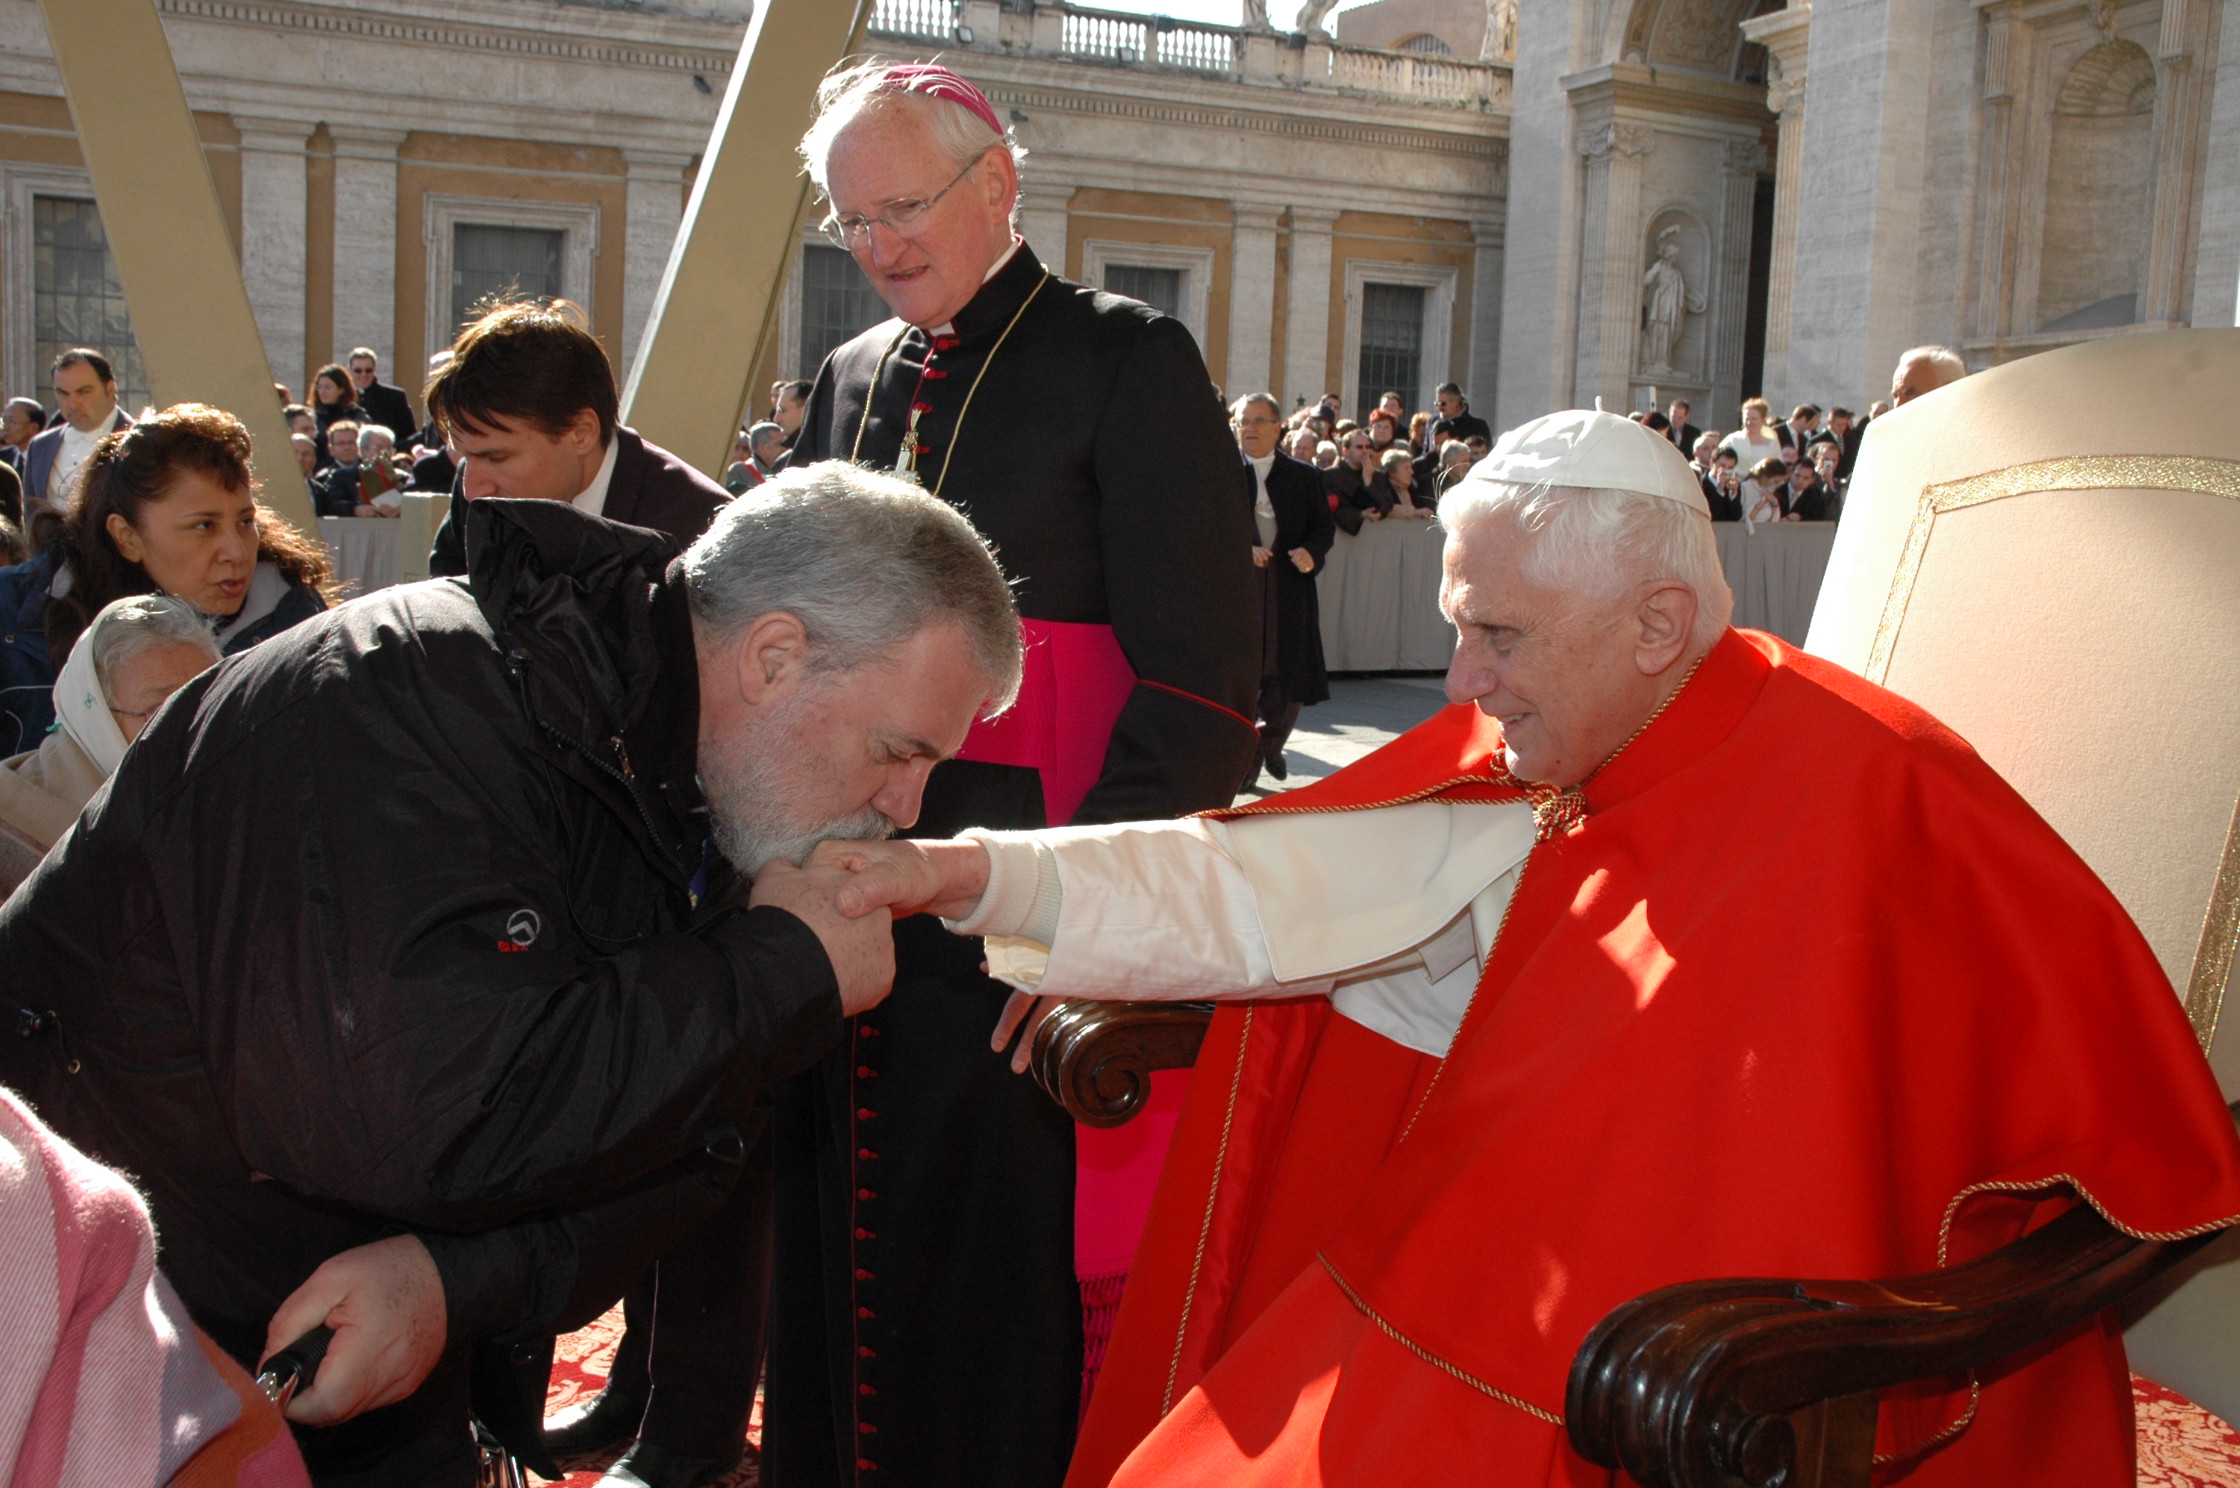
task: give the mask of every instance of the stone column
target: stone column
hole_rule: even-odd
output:
[[[1640,201],[1643,160],[1654,149],[1655,131],[1646,124],[1610,120],[1582,130],[1575,145],[1587,168],[1581,283],[1582,300],[1573,398],[1575,407],[1590,407],[1599,395],[1610,412],[1627,412],[1642,301],[1641,277],[1646,265],[1641,243]]]
[[[314,357],[342,359],[355,345],[372,347],[387,374],[394,375],[397,238],[397,151],[407,132],[329,123],[334,145],[334,348],[309,348]]]
[[[2192,324],[2205,327],[2240,326],[2240,171],[2207,171],[2201,186],[2200,224],[2191,307]],[[2206,130],[2205,159],[2227,161],[2240,159],[2240,5],[2223,5],[2219,32],[2205,37],[2202,67],[2213,79]]]
[[[1227,364],[1219,380],[1230,399],[1259,390],[1274,391],[1272,359],[1277,230],[1281,207],[1234,201],[1231,260]]]
[[[1491,218],[1471,222],[1474,245],[1471,315],[1467,363],[1449,374],[1462,382],[1471,405],[1489,419],[1495,411],[1499,383],[1505,223]]]
[[[1737,416],[1732,412],[1744,395],[1741,382],[1755,198],[1758,180],[1768,163],[1765,147],[1758,139],[1729,139],[1722,170],[1724,187],[1720,226],[1709,396],[1714,422],[1705,427],[1723,427]]]
[[[1767,395],[1776,406],[1793,406],[1788,356],[1796,278],[1798,202],[1802,187],[1805,91],[1811,12],[1810,0],[1795,0],[1789,8],[1742,23],[1745,36],[1769,49],[1768,106],[1779,118],[1775,157],[1775,201],[1766,320],[1764,388],[1749,391]]]
[[[1073,187],[1070,183],[1052,180],[1032,173],[1030,160],[1030,173],[1022,179],[1019,224],[1020,233],[1048,267],[1061,274],[1066,273],[1069,237],[1069,208]]]
[[[307,398],[310,372],[305,342],[307,230],[307,143],[314,126],[297,120],[238,116],[233,120],[241,138],[242,188],[241,268],[273,377]]]
[[[683,173],[692,160],[688,153],[624,149],[626,172],[626,212],[624,240],[622,366],[629,367],[653,308],[682,217],[684,198]]]
[[[2011,331],[2011,278],[2009,270],[2013,216],[2012,201],[2021,180],[2012,79],[2020,59],[2013,54],[2024,33],[2019,0],[1999,0],[1980,11],[1984,25],[1983,69],[1980,96],[1984,113],[1984,144],[1979,160],[1975,197],[1980,215],[1973,303],[1963,307],[1969,333],[1976,338],[2001,338]]]
[[[1285,386],[1277,392],[1288,408],[1301,398],[1312,402],[1343,384],[1343,375],[1334,377],[1328,364],[1328,322],[1332,276],[1332,231],[1337,213],[1293,207],[1287,293]]]
[[[2149,324],[2179,320],[2184,292],[2183,273],[2193,218],[2200,83],[2193,61],[2197,44],[2192,0],[2164,0],[2156,57],[2158,78],[2154,124],[2154,188],[2146,281],[2135,319]]]

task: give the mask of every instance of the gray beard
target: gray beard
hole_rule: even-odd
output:
[[[896,831],[895,824],[874,806],[818,824],[802,824],[786,811],[783,784],[768,755],[743,739],[725,758],[702,761],[702,785],[709,804],[712,835],[717,849],[741,872],[752,877],[770,863],[783,860],[799,867],[818,844],[827,840],[866,841],[883,839]]]

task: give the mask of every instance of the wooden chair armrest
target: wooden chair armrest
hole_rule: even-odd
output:
[[[1059,1004],[1036,1031],[1030,1065],[1038,1082],[1075,1120],[1094,1127],[1115,1127],[1131,1119],[1149,1097],[1152,1071],[1192,1066],[1213,1015],[1210,1003],[1137,1003],[1074,1001]]]
[[[1573,1448],[1597,1465],[1621,1468],[1645,1488],[1730,1488],[1735,1479],[1758,1488],[1865,1488],[1871,1469],[1878,1391],[1983,1368],[2112,1306],[2216,1239],[2220,1231],[2165,1242],[2133,1240],[2082,1202],[2062,1217],[1976,1261],[1923,1275],[1877,1282],[1818,1282],[1781,1279],[1712,1280],[1670,1286],[1620,1306],[1595,1327],[1577,1353],[1567,1386],[1565,1421]]]

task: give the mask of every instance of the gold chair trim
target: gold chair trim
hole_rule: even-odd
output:
[[[2123,455],[2066,457],[2021,464],[1923,488],[1876,630],[1865,673],[1868,680],[1883,686],[1938,515],[2010,497],[2066,490],[2182,490],[2240,501],[2240,462],[2201,457]],[[2184,996],[2185,1011],[2204,1053],[2212,1046],[2240,940],[2240,797],[2236,797],[2234,815],[2219,861]]]

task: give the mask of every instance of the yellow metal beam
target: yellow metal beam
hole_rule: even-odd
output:
[[[314,539],[319,531],[273,389],[274,381],[222,209],[154,0],[41,0],[45,20],[157,405],[196,401],[227,409],[245,422],[254,443],[267,504]]]
[[[753,390],[747,384],[777,326],[779,304],[810,189],[795,150],[811,121],[817,84],[836,62],[860,46],[872,0],[765,0],[755,8],[623,396],[623,420],[653,441],[711,474],[723,469]]]

